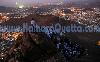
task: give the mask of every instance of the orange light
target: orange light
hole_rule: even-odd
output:
[[[64,16],[67,15],[63,13],[62,15]]]
[[[1,17],[4,19],[5,19],[8,17],[6,16]]]
[[[2,18],[2,16],[0,16],[0,21]]]
[[[100,41],[99,42],[98,40],[97,45],[100,46]]]
[[[20,32],[16,32],[8,33],[10,32],[5,32],[3,33],[2,34],[1,40],[2,39],[3,39],[7,40],[10,36],[15,40],[17,40],[18,36],[23,34]]]

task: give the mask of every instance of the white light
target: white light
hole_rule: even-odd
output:
[[[18,4],[16,1],[16,6]]]
[[[24,8],[24,5],[20,5],[19,8]]]
[[[3,59],[2,57],[1,59]]]
[[[63,13],[62,15],[64,16],[67,15]]]
[[[9,15],[11,13],[6,13]]]
[[[7,18],[9,18],[8,16]]]

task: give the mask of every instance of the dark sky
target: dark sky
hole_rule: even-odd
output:
[[[34,4],[39,3],[37,2],[42,3],[46,3],[53,2],[62,1],[63,3],[63,0],[0,0],[0,5],[4,6],[2,5],[7,6],[15,6],[16,4],[16,2],[20,2],[27,5]]]
[[[0,6],[15,6],[17,4],[15,3],[19,1],[26,5],[35,4],[38,2],[43,3],[49,3],[50,1],[53,2],[58,2],[56,1],[64,2],[64,0],[4,0],[0,0]],[[100,2],[100,0],[65,0],[67,2],[77,2],[77,3],[81,1],[82,2],[86,1],[90,3],[93,2]]]

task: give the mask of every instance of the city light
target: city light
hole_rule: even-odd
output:
[[[35,52],[37,51],[33,49],[36,48],[34,47],[36,45],[36,47],[39,45],[39,47],[40,49],[42,45],[43,43],[43,47],[46,45],[47,48],[46,49],[50,49],[47,47],[50,43],[46,43],[51,41],[54,46],[55,50],[57,50],[57,55],[59,51],[63,56],[64,54],[64,58],[66,58],[66,60],[70,60],[72,58],[73,60],[74,56],[76,58],[84,53],[85,56],[84,49],[83,45],[81,49],[81,42],[80,40],[76,38],[78,40],[76,40],[69,38],[72,37],[76,35],[78,36],[78,34],[73,35],[69,36],[71,34],[66,34],[66,32],[62,33],[63,32],[54,34],[56,33],[51,32],[53,30],[51,26],[50,28],[51,28],[50,32],[48,32],[42,34],[39,32],[40,34],[33,32],[32,33],[28,32],[19,32],[21,30],[22,31],[24,26],[22,26],[25,21],[26,24],[28,22],[30,25],[31,21],[32,20],[36,21],[34,22],[41,25],[42,26],[43,24],[48,25],[54,23],[60,23],[62,25],[70,25],[72,23],[76,23],[74,24],[81,25],[83,27],[88,27],[88,28],[95,25],[100,25],[100,8],[91,8],[88,10],[87,8],[73,7],[65,7],[67,6],[62,7],[62,5],[60,8],[60,4],[62,4],[62,2],[57,2],[58,6],[54,5],[53,6],[49,5],[40,6],[36,5],[32,5],[32,7],[29,6],[24,4],[22,1],[19,1],[13,4],[17,6],[14,6],[16,7],[7,9],[4,11],[3,12],[1,8],[0,11],[0,24],[2,24],[7,25],[7,24],[12,26],[11,29],[8,25],[7,28],[5,25],[4,29],[2,28],[1,27],[1,31],[9,30],[15,28],[14,30],[18,32],[13,32],[13,30],[10,32],[1,32],[0,35],[0,60],[7,60],[3,56],[4,54],[8,54],[10,55],[8,50],[10,49],[14,50],[14,54],[15,53],[20,56],[23,52],[23,56],[24,55],[26,54],[22,51],[26,49],[23,49],[23,47],[25,48],[34,50]],[[100,46],[100,41],[99,41],[95,43],[95,46]],[[66,29],[67,31],[67,28],[62,26],[63,30]],[[12,49],[14,48],[11,46],[15,46],[16,48]],[[41,55],[42,57],[48,55]],[[96,30],[97,28],[98,27],[93,28]],[[43,49],[43,51],[44,50],[43,54],[45,51],[44,48]],[[21,25],[22,27],[20,28],[19,26]],[[19,25],[17,28],[16,25]],[[39,51],[42,50],[41,48],[40,50],[39,48]],[[81,36],[77,38],[81,38]],[[20,49],[20,51],[18,50],[16,49]],[[6,53],[4,52],[6,51],[8,52]],[[47,54],[49,51],[46,52]],[[36,28],[38,28],[37,25]],[[49,45],[49,46],[53,46],[51,45]],[[5,50],[3,49],[8,49],[6,50]],[[31,25],[33,26],[32,23]],[[29,29],[31,28],[30,26]],[[68,40],[67,38],[68,35]],[[87,38],[89,37],[88,35]],[[28,48],[27,46],[28,43]],[[30,51],[32,50],[27,50]],[[17,57],[20,58],[22,57]],[[14,59],[17,60],[16,58]],[[14,28],[13,26],[14,24]],[[43,40],[42,38],[43,36]],[[16,46],[17,44],[17,48]],[[22,48],[23,50],[21,50]],[[81,50],[82,48],[82,52]],[[21,54],[19,54],[20,52]],[[32,59],[34,59],[33,57]],[[52,62],[51,60],[50,62]],[[56,62],[58,62],[57,60]],[[91,10],[92,9],[94,10]],[[87,39],[86,40],[87,42]],[[16,56],[16,54],[15,55]]]
[[[97,44],[97,46],[100,46],[100,41],[98,41]]]
[[[24,5],[19,5],[19,9],[20,7],[21,9],[24,8]]]

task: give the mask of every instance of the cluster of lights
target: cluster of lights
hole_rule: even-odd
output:
[[[79,57],[84,54],[84,51],[85,52],[87,51],[85,49],[81,47],[79,43],[75,41],[71,41],[70,39],[62,37],[66,35],[62,34],[64,35],[61,35],[57,34],[59,35],[53,34],[50,35],[50,36],[53,41],[53,39],[56,40],[55,44],[58,51],[62,53],[60,54],[63,54],[66,59],[66,60],[70,60],[70,59]],[[87,53],[85,53],[86,54],[87,56]]]
[[[8,16],[0,16],[0,23],[7,21],[10,19]]]
[[[20,19],[20,18],[24,18],[31,14],[32,14],[34,13],[30,13],[28,9],[29,8],[22,8],[24,9],[16,8],[18,9],[14,9],[13,8],[12,13],[7,14],[9,13],[4,13],[10,17],[8,18]]]
[[[61,13],[62,16],[60,17],[66,19],[64,20],[69,20],[77,22],[80,24],[87,25],[89,26],[97,24],[100,19],[99,15],[100,17],[100,9],[98,8],[94,8],[94,10],[92,11],[88,10],[84,11],[82,10],[86,8],[76,8],[72,7],[74,8],[68,8],[74,13],[70,14]],[[98,14],[98,18],[97,16]]]
[[[2,36],[1,39],[8,40],[11,38],[12,42],[13,41],[17,40],[18,36],[22,34],[23,33],[18,32],[14,32],[8,33],[10,32],[5,32],[1,34],[3,35]]]
[[[17,43],[15,42],[17,39],[20,34],[21,36],[21,33],[13,32],[14,33],[3,32],[5,33],[1,33],[1,37],[2,41],[0,41],[0,59],[4,60],[2,59],[6,58],[7,54],[9,54],[9,49],[13,48],[11,47],[13,46]]]

